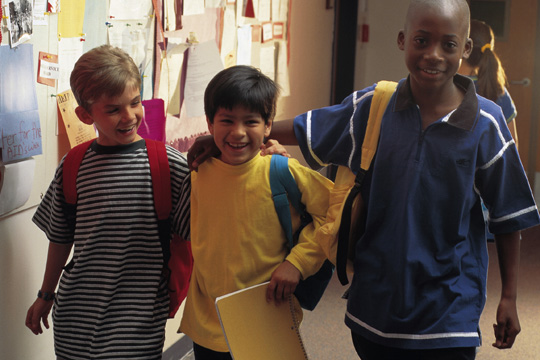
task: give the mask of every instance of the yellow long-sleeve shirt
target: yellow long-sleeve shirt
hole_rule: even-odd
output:
[[[262,157],[257,155],[247,163],[235,166],[226,164],[216,159],[208,160],[199,167],[198,173],[192,172],[191,209],[191,238],[194,267],[180,330],[198,344],[215,351],[228,351],[215,307],[215,299],[228,293],[270,280],[272,272],[286,259],[296,267],[304,278],[314,274],[327,258],[321,246],[314,241],[315,232],[325,221],[332,182],[318,173],[301,165],[294,159],[289,159],[289,168],[302,194],[302,200],[314,221],[303,229],[297,245],[288,253],[286,237],[275,210],[269,182],[270,156]],[[299,215],[291,209],[293,228],[297,228],[300,223]]]

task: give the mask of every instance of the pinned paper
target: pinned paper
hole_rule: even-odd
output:
[[[284,28],[285,30],[284,23],[282,22],[277,22],[273,23],[273,38],[276,39],[283,39],[284,37]]]
[[[42,153],[42,141],[35,82],[33,70],[33,45],[24,44],[15,49],[0,45],[0,149],[1,153],[0,160],[4,162],[15,161]]]
[[[223,69],[223,64],[215,41],[211,40],[204,43],[193,45],[189,48],[187,63],[185,90],[184,100],[185,98],[187,113],[188,117],[194,117],[204,115],[204,92],[208,83],[217,73]]]
[[[83,36],[83,26],[85,7],[85,0],[71,0],[62,2],[62,11],[59,12],[58,19],[58,37],[68,38],[79,37]]]
[[[32,157],[23,161],[7,164],[0,165],[0,215],[5,214],[22,206],[28,201],[32,188],[35,170],[35,161]]]
[[[255,16],[254,8],[253,4],[253,0],[244,0],[243,4],[242,15],[242,16],[252,18],[256,17]]]
[[[59,116],[57,117],[63,121],[71,148],[77,145],[96,138],[96,133],[94,128],[92,125],[88,125],[79,120],[79,119],[75,112],[75,108],[77,107],[77,103],[71,90],[69,90],[57,95],[58,110]]]
[[[262,42],[264,43],[269,41],[273,39],[273,27],[271,22],[267,22],[262,24]]]
[[[39,52],[38,63],[38,73],[37,82],[48,86],[55,87],[56,81],[59,77],[59,72],[58,57],[59,56],[43,52]]]

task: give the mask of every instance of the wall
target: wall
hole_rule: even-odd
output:
[[[45,330],[43,334],[35,336],[24,325],[26,311],[33,301],[41,284],[45,263],[48,243],[44,235],[30,220],[36,208],[32,207],[0,220],[0,322],[2,326],[0,332],[0,359],[54,359],[52,329]],[[290,69],[291,96],[279,101],[278,119],[286,119],[313,108],[328,105],[330,97],[331,56],[333,29],[333,11],[325,8],[326,0],[292,0],[292,7]],[[48,95],[38,96],[42,131],[48,134],[43,138],[56,139],[56,101]],[[41,165],[40,182],[47,183],[52,179],[58,160],[58,145],[56,141],[49,141],[43,144],[43,155],[36,156],[36,161]],[[180,337],[176,333],[180,316],[168,323],[166,348]],[[49,43],[49,38],[54,40],[56,35],[37,30],[34,36],[33,42],[42,46]],[[40,50],[56,53],[53,40],[47,49]],[[35,188],[37,200],[41,191],[47,190]],[[33,57],[36,62],[37,52]]]
[[[403,52],[398,49],[397,42],[398,33],[403,27],[406,13],[408,5],[408,1],[396,0],[386,0],[382,1],[372,0],[361,0],[358,15],[359,28],[363,23],[369,25],[369,41],[366,43],[361,42],[361,36],[358,36],[357,47],[356,49],[357,65],[355,73],[355,88],[360,89],[369,86],[380,80],[390,80],[397,81],[407,76],[408,72],[404,62]]]

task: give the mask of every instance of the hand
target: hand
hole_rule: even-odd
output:
[[[273,272],[267,291],[266,298],[267,302],[275,301],[276,305],[278,305],[283,301],[287,301],[289,297],[293,294],[296,287],[300,280],[301,275],[299,270],[294,265],[287,261],[285,261]]]
[[[49,329],[48,316],[51,309],[53,305],[54,301],[50,300],[48,301],[38,298],[32,305],[29,309],[27,313],[25,325],[36,335],[43,333],[41,323],[42,321],[46,329]]]
[[[188,151],[187,159],[190,170],[197,171],[198,166],[210,157],[214,157],[219,156],[220,152],[215,143],[212,135],[206,135],[204,136],[198,137]]]
[[[290,157],[285,147],[282,145],[276,140],[271,139],[266,142],[266,143],[261,145],[261,151],[260,155],[263,156],[277,154],[287,157]]]
[[[502,298],[500,302],[497,311],[497,324],[493,324],[494,331],[496,340],[493,346],[499,349],[507,349],[512,347],[517,336],[521,330],[517,312],[516,301]]]

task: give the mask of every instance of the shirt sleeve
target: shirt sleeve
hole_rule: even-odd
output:
[[[329,195],[333,185],[331,181],[319,173],[300,165],[296,159],[289,159],[289,168],[297,183],[299,189],[302,194],[301,202],[306,206],[306,211],[312,216],[313,221],[302,229],[297,243],[286,259],[301,271],[303,278],[310,276],[317,272],[327,257],[325,248],[328,244],[321,244],[317,242],[316,234],[319,228],[324,225],[329,202]],[[293,219],[293,228],[297,229],[300,222],[298,214],[292,214]]]
[[[501,108],[505,118],[507,124],[509,123],[516,118],[517,114],[517,110],[513,101],[509,93],[505,87],[504,92],[504,94],[498,98],[496,102]]]
[[[174,234],[178,235],[188,241],[190,237],[190,202],[191,180],[190,174],[186,158],[178,151],[168,146],[169,162],[171,173],[171,185],[172,205],[173,205],[171,217],[172,225],[171,229]]]
[[[63,192],[62,176],[63,172],[63,164],[64,158],[61,162],[56,170],[54,178],[51,183],[41,202],[38,206],[32,220],[46,235],[51,242],[62,244],[68,244],[73,243],[74,235],[74,229],[69,226],[67,222],[66,215],[64,211],[66,204]]]
[[[476,179],[476,185],[485,204],[489,211],[489,230],[493,233],[507,233],[521,230],[537,225],[540,221],[538,210],[517,150],[511,135],[500,112],[492,111],[486,110],[481,110],[481,114],[487,121],[486,129],[480,137],[478,167]]]
[[[303,155],[310,167],[316,169],[329,164],[342,165],[352,167],[360,163],[360,153],[356,148],[361,145],[365,133],[373,92],[375,85],[365,89],[357,91],[345,98],[341,104],[312,110],[298,116],[294,120],[294,131]]]

